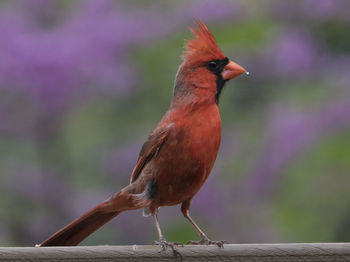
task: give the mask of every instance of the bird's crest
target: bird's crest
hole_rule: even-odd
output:
[[[187,40],[186,45],[186,50],[184,51],[183,60],[190,63],[199,62],[203,62],[218,59],[223,59],[226,57],[218,46],[214,37],[208,28],[203,22],[196,18],[196,22],[199,28],[190,28],[194,38],[190,40]]]

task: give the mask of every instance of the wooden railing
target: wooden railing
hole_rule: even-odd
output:
[[[310,261],[314,262],[323,261],[331,262],[336,261],[350,261],[350,243],[320,243],[318,244],[226,244],[222,250],[216,246],[197,246],[187,245],[183,247],[178,247],[178,250],[181,254],[182,258],[174,256],[171,250],[161,251],[159,246],[141,246],[137,245],[131,246],[90,246],[68,247],[12,247],[0,248],[0,261],[43,261],[47,262],[54,261],[120,261],[179,261],[182,259],[184,261],[239,261],[246,262],[250,261],[269,262]]]

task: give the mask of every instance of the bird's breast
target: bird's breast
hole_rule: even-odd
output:
[[[184,117],[174,121],[174,126],[160,152],[154,162],[154,166],[158,184],[158,193],[159,205],[171,205],[180,203],[187,199],[192,197],[200,188],[207,178],[214,164],[220,144],[221,136],[221,122],[217,105],[210,107],[184,114]]]

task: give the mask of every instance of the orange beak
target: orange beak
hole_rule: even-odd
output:
[[[223,80],[229,80],[235,78],[235,77],[247,72],[245,69],[236,63],[230,60],[228,64],[224,67],[224,69],[222,73],[222,76]]]

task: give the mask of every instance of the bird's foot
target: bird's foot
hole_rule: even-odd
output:
[[[175,257],[180,257],[182,261],[182,256],[180,252],[178,251],[177,246],[185,246],[181,243],[177,242],[168,242],[164,239],[160,239],[160,241],[156,241],[154,242],[162,248],[162,251],[165,251],[167,247],[170,247],[172,250]]]
[[[213,241],[209,239],[205,236],[202,236],[202,239],[199,241],[188,241],[187,244],[198,245],[216,245],[221,248],[224,248],[224,243],[226,243],[227,242],[223,240],[217,241]]]

